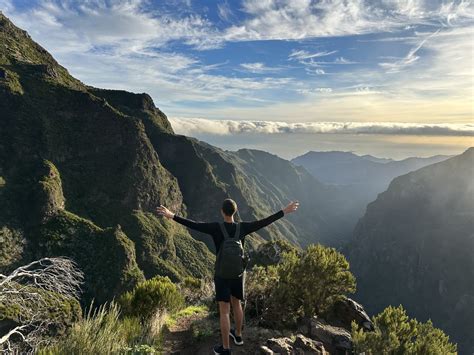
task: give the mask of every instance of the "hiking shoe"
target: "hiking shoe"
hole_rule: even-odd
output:
[[[230,336],[233,340],[236,345],[243,345],[244,343],[241,336],[237,336],[234,329],[231,329],[229,334]]]
[[[227,355],[231,354],[231,350],[229,349],[224,349],[222,345],[216,345],[213,349],[215,355],[219,355],[224,354],[222,355]]]

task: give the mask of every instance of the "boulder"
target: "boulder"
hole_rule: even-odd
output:
[[[271,349],[264,345],[263,344],[260,348],[260,354],[263,355],[273,355],[274,353]]]
[[[350,354],[352,350],[352,341],[351,334],[346,329],[328,324],[325,320],[315,317],[310,320],[310,334],[311,338],[321,341],[326,349],[331,353],[340,354]]]
[[[294,342],[288,337],[283,337],[281,338],[272,338],[267,340],[267,347],[274,353],[275,353],[283,355],[290,355],[294,354],[292,343]]]
[[[325,350],[323,343],[306,337],[300,334],[298,334],[293,344],[293,348],[295,349],[296,354],[308,355],[311,354],[323,355],[328,354]]]
[[[332,324],[340,325],[346,329],[350,330],[352,321],[354,321],[361,327],[365,330],[371,331],[375,329],[370,318],[365,311],[362,305],[349,298],[344,298],[344,299],[337,301],[331,309],[326,319]]]

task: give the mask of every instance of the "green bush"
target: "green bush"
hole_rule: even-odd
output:
[[[410,319],[401,305],[396,308],[391,306],[387,307],[383,312],[373,318],[374,328],[374,332],[367,332],[361,329],[354,321],[352,325],[352,337],[356,353],[364,353],[368,355],[390,354],[399,355],[441,355],[456,354],[456,345],[449,342],[449,337],[445,334],[440,329],[434,328],[432,322],[421,323],[414,319]]]
[[[270,299],[269,294],[278,282],[278,277],[277,268],[273,266],[264,267],[255,265],[247,275],[246,280],[246,310],[250,316],[260,318],[262,317],[265,310],[268,309]]]
[[[298,252],[297,248],[286,240],[278,239],[276,240],[267,242],[260,245],[258,247],[255,251],[251,253],[250,266],[258,265],[261,266],[266,266],[279,264],[282,261],[285,254],[288,253]]]
[[[185,277],[178,285],[181,295],[184,297],[186,304],[191,304],[196,305],[204,303],[209,304],[214,302],[214,286],[213,281],[209,278],[198,279],[193,277]]]
[[[295,251],[284,254],[281,262],[275,267],[270,266],[266,268],[258,267],[253,268],[249,274],[247,286],[247,298],[250,310],[258,308],[257,315],[261,312],[263,316],[263,320],[273,326],[294,326],[298,320],[302,318],[324,313],[341,297],[355,291],[355,279],[349,270],[349,264],[342,254],[331,248],[324,247],[320,245],[311,245],[300,255]]]
[[[184,305],[184,300],[177,286],[167,277],[158,276],[148,280],[141,282],[131,291],[127,292],[120,297],[119,302],[123,310],[126,315],[136,316],[144,320],[146,320],[153,316],[157,311],[167,311],[172,313],[181,309]]]
[[[201,286],[201,280],[190,276],[188,276],[183,279],[182,283],[184,287],[194,290],[200,290]]]

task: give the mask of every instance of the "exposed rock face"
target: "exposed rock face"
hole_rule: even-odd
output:
[[[325,350],[324,346],[322,343],[306,337],[300,334],[298,334],[293,344],[293,346],[296,350],[297,355],[298,354],[313,354],[324,355],[328,353]]]
[[[260,348],[262,354],[270,354],[293,355],[323,355],[328,354],[325,349],[322,343],[306,337],[301,334],[297,334],[295,341],[288,337],[272,338],[267,340],[266,345],[262,345],[261,350]]]
[[[378,196],[377,200],[368,205],[366,214],[359,222],[354,233],[354,240],[347,250],[352,269],[358,281],[358,292],[355,297],[362,301],[370,313],[378,313],[387,306],[402,304],[410,315],[421,321],[432,320],[435,326],[441,328],[459,344],[460,353],[472,353],[474,349],[473,337],[464,334],[474,334],[474,318],[466,319],[465,314],[472,314],[472,303],[466,301],[474,297],[474,148],[469,148],[463,154],[418,170],[394,179],[387,190]]]
[[[336,302],[326,317],[328,321],[332,324],[340,325],[350,331],[352,321],[354,321],[360,326],[364,329],[370,331],[374,329],[372,322],[370,318],[367,314],[362,305],[356,302],[350,298],[345,297],[345,298]]]
[[[309,330],[311,338],[316,339],[322,342],[327,350],[331,353],[338,354],[345,354],[349,355],[352,350],[352,341],[350,332],[345,329],[341,327],[334,326],[329,324],[324,320],[316,317],[313,317],[310,321],[310,325]]]

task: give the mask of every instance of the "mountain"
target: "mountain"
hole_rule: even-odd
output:
[[[356,194],[356,198],[361,198],[361,204],[365,207],[366,204],[376,198],[377,194],[385,190],[388,186],[391,180],[396,177],[418,169],[424,166],[432,164],[450,158],[446,156],[439,155],[427,158],[408,158],[403,160],[397,161],[390,159],[374,157],[370,155],[359,156],[353,153],[349,152],[332,151],[328,152],[319,152],[311,151],[292,160],[293,163],[304,167],[319,180],[323,183],[348,186]]]
[[[469,148],[463,154],[395,178],[386,191],[380,194],[376,200],[368,205],[365,215],[359,222],[354,232],[354,238],[347,249],[351,267],[358,280],[358,297],[372,313],[378,312],[388,305],[403,305],[411,315],[421,320],[432,319],[435,326],[442,328],[459,344],[461,353],[474,353],[474,256],[474,148]]]
[[[58,255],[72,257],[85,272],[85,303],[94,297],[99,303],[110,299],[143,279],[159,274],[178,281],[187,276],[210,277],[214,256],[202,240],[210,246],[210,238],[196,233],[191,234],[182,226],[154,215],[155,207],[162,204],[182,215],[198,220],[222,220],[219,211],[222,199],[230,197],[238,202],[241,219],[248,220],[264,217],[275,212],[292,199],[302,200],[301,216],[282,219],[267,229],[251,236],[247,245],[251,248],[268,239],[284,238],[302,245],[318,241],[337,243],[348,236],[357,216],[339,189],[322,184],[305,170],[285,160],[261,151],[243,150],[236,152],[225,151],[191,138],[175,134],[165,114],[157,108],[149,95],[93,88],[72,77],[51,55],[0,13],[0,240],[0,272],[41,257]]]
[[[380,158],[370,155],[364,155],[360,157],[374,162],[385,163],[394,161],[393,159],[389,158]]]
[[[165,115],[156,108],[148,95],[114,91],[114,99],[124,101],[123,105],[114,107],[106,100],[107,92],[89,87],[75,79],[25,32],[17,28],[5,16],[0,15],[0,170],[2,185],[0,189],[0,229],[7,243],[2,243],[2,255],[16,255],[1,263],[4,268],[43,256],[66,255],[72,257],[86,273],[86,300],[94,297],[100,302],[110,299],[143,278],[157,273],[167,275],[174,279],[190,275],[198,277],[210,275],[213,256],[203,244],[194,240],[186,231],[172,223],[156,218],[150,213],[156,205],[164,204],[183,212],[182,195],[175,177],[163,167],[147,135],[145,123],[155,131],[173,133]]]

